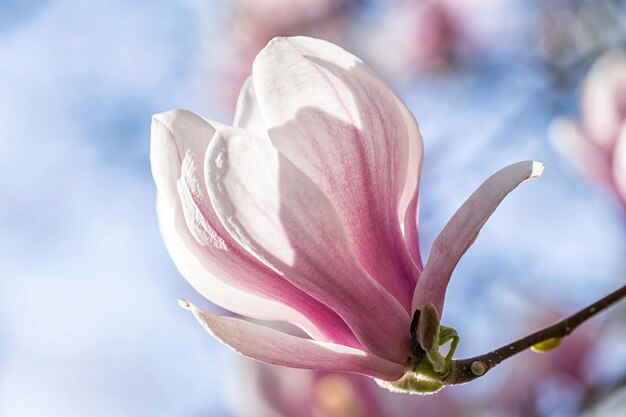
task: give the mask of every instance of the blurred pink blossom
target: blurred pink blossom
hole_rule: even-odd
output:
[[[422,1],[401,0],[390,3],[381,13],[375,21],[351,27],[352,36],[354,47],[365,56],[375,69],[387,79],[395,83],[400,83],[409,81],[418,74],[439,73],[460,69],[462,55],[480,61],[485,54],[491,55],[496,51],[505,49],[520,24],[517,19],[513,2],[509,0],[478,0],[470,2],[459,0],[426,0]]]
[[[358,375],[291,369],[247,361],[241,364],[241,370],[230,375],[227,394],[229,407],[235,417],[256,417],[260,415],[268,417],[406,417],[463,416],[463,407],[458,399],[449,391],[445,391],[435,396],[417,396],[399,395],[379,388],[371,379]],[[246,400],[242,401],[242,395]]]
[[[211,334],[240,353],[265,362],[291,367],[358,373],[390,381],[403,375],[408,362],[411,317],[415,311],[431,303],[441,318],[446,288],[455,266],[503,198],[523,181],[540,175],[543,165],[530,161],[515,163],[490,176],[466,201],[435,240],[427,264],[422,268],[417,229],[418,186],[422,162],[422,141],[418,126],[408,109],[361,60],[335,45],[309,37],[274,38],[255,59],[252,77],[243,85],[232,127],[209,121],[187,111],[173,110],[153,117],[151,163],[158,194],[157,206],[161,232],[169,252],[182,275],[205,297],[227,310],[252,318],[290,322],[302,328],[311,338],[298,337],[240,319],[214,315],[183,302]]]
[[[500,370],[506,372],[498,384],[492,384],[488,390],[478,395],[469,395],[461,389],[444,391],[436,396],[413,396],[399,395],[380,389],[370,379],[355,375],[291,369],[242,360],[237,362],[238,369],[228,375],[227,402],[235,417],[254,417],[259,415],[274,417],[409,417],[417,415],[424,417],[469,417],[483,415],[494,415],[506,417],[524,417],[534,415],[547,415],[559,409],[575,410],[584,405],[584,401],[603,386],[597,381],[591,381],[589,369],[592,365],[590,356],[602,329],[591,323],[563,340],[558,349],[543,353],[524,352],[525,359],[510,362]],[[535,305],[531,314],[525,322],[525,332],[536,330],[561,317],[566,313],[545,309]],[[545,401],[555,389],[570,394],[556,403]]]
[[[395,82],[407,80],[417,73],[444,71],[453,67],[458,46],[462,35],[460,31],[459,20],[454,11],[447,2],[439,0],[429,0],[421,2],[409,1],[401,1],[386,10],[376,27],[362,27],[363,33],[357,36],[364,39],[363,45],[357,45],[366,55],[377,70],[381,72],[385,77]],[[393,53],[381,53],[381,51],[393,49]]]
[[[611,51],[602,56],[595,62],[583,83],[581,95],[581,123],[565,118],[556,119],[551,125],[549,135],[555,149],[571,162],[574,166],[586,175],[612,188],[626,205],[626,54],[620,51]]]

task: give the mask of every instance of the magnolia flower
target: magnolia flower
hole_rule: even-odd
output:
[[[626,53],[613,51],[601,56],[592,67],[582,86],[581,103],[581,125],[567,118],[560,118],[551,123],[549,135],[555,149],[571,162],[578,170],[614,190],[626,207]]]
[[[540,175],[543,165],[528,161],[510,165],[488,178],[457,212],[435,240],[427,264],[423,268],[418,243],[418,186],[422,160],[422,141],[417,123],[407,108],[362,61],[334,44],[306,37],[275,38],[256,57],[251,78],[245,82],[238,101],[233,126],[225,126],[180,109],[153,116],[151,162],[158,193],[157,205],[160,228],[167,248],[181,274],[205,297],[225,309],[249,318],[290,322],[302,328],[310,337],[299,337],[241,319],[216,315],[181,301],[213,336],[243,355],[268,363],[300,368],[358,373],[393,382],[413,368],[414,355],[422,350],[440,373],[445,365],[438,353],[439,343],[458,339],[452,330],[439,325],[447,284],[456,265],[502,199],[522,181]],[[409,346],[414,338],[421,346]]]

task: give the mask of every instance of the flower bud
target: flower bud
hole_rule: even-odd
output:
[[[554,337],[538,343],[532,346],[531,350],[535,352],[540,353],[546,352],[552,350],[556,348],[560,345],[562,339],[558,337]]]

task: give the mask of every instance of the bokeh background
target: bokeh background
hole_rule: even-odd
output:
[[[380,74],[415,113],[425,140],[425,161],[421,189],[421,242],[423,255],[452,213],[487,176],[508,163],[532,158],[547,163],[543,177],[520,186],[499,208],[454,273],[442,322],[457,329],[462,337],[458,356],[471,356],[488,351],[584,306],[624,283],[626,276],[626,205],[612,182],[597,182],[554,148],[555,120],[570,119],[575,125],[585,118],[582,85],[595,62],[608,51],[626,48],[626,2],[619,0],[594,1],[450,0],[222,0],[218,1],[90,0],[0,0],[0,417],[70,416],[398,417],[407,416],[624,416],[626,412],[626,306],[622,303],[583,327],[557,350],[541,355],[525,351],[472,384],[449,388],[432,397],[388,395],[365,378],[269,368],[241,358],[206,334],[190,315],[177,306],[176,297],[185,297],[204,308],[220,311],[192,290],[175,269],[160,239],[155,212],[155,190],[149,168],[149,116],[173,108],[186,108],[227,124],[232,120],[235,98],[257,52],[275,35],[306,34],[328,39],[357,54]],[[626,116],[626,100],[621,99],[614,114]]]

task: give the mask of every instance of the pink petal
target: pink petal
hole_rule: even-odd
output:
[[[219,130],[208,149],[205,169],[211,202],[223,225],[238,243],[279,274],[309,295],[328,306],[343,318],[358,339],[367,350],[385,358],[403,363],[407,357],[409,320],[407,312],[390,294],[364,271],[352,251],[341,221],[330,202],[311,180],[269,143],[237,128]]]
[[[418,220],[419,218],[419,182],[421,173],[423,158],[423,143],[420,131],[417,123],[413,115],[403,102],[397,98],[398,106],[404,118],[409,134],[409,145],[407,177],[404,190],[399,205],[399,217],[404,219],[404,235],[407,249],[413,261],[421,273],[423,267],[419,246]]]
[[[531,161],[524,161],[505,167],[487,179],[468,199],[456,212],[433,243],[432,249],[413,296],[413,310],[420,309],[426,304],[431,303],[436,307],[441,317],[446,289],[452,273],[458,262],[475,240],[482,227],[504,198],[523,181],[541,175],[543,168],[543,164]]]
[[[310,177],[329,198],[337,210],[358,258],[370,275],[384,286],[409,311],[410,298],[419,273],[406,249],[398,215],[407,177],[408,153],[416,150],[409,143],[409,134],[405,119],[393,94],[375,74],[360,60],[339,47],[324,41],[303,37],[275,38],[255,59],[253,67],[254,86],[263,118],[268,128],[270,139],[280,151]]]
[[[204,157],[208,144],[216,131],[211,124],[193,113],[176,110],[154,116],[152,126],[151,157],[152,169],[158,193],[157,204],[160,229],[167,248],[179,271],[196,290],[216,304],[233,312],[264,320],[278,320],[291,322],[301,327],[314,337],[357,347],[361,346],[342,319],[327,307],[307,295],[261,263],[238,245],[222,227],[210,204],[204,183]]]
[[[584,136],[576,124],[569,119],[561,118],[552,122],[549,129],[549,138],[553,147],[561,156],[569,161],[573,167],[583,175],[591,177],[605,184],[612,184],[612,174],[610,170],[610,162],[607,158],[606,154],[599,148],[597,144]]]
[[[621,132],[616,145],[613,157],[613,165],[614,183],[624,205],[626,206],[626,122],[622,126]]]
[[[267,363],[289,367],[329,371],[358,373],[385,380],[395,380],[404,374],[404,365],[386,360],[370,353],[340,345],[312,340],[289,335],[276,330],[251,323],[237,318],[223,317],[201,310],[181,299],[181,304],[190,309],[201,324],[210,334],[240,354]]]
[[[584,129],[587,136],[601,149],[607,153],[611,152],[618,137],[623,119],[623,115],[619,106],[619,96],[626,87],[626,54],[620,51],[615,50],[606,53],[595,62],[586,78],[582,88],[581,103]]]
[[[260,112],[253,86],[253,81],[251,76],[247,78],[242,87],[238,98],[236,108],[233,124],[233,126],[242,128],[250,132],[259,137],[269,139],[266,127]]]

